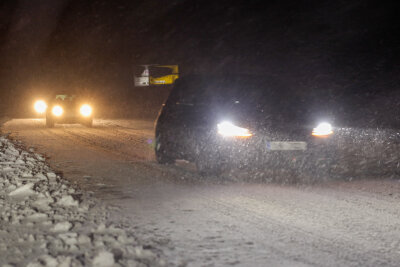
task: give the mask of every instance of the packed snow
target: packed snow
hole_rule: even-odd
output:
[[[96,200],[73,187],[59,176],[47,165],[43,156],[35,153],[33,149],[27,151],[5,137],[0,136],[0,266],[63,266],[162,266],[167,265],[160,251],[155,249],[145,249],[151,246],[139,242],[130,228],[124,223],[110,221],[110,208],[100,204]]]

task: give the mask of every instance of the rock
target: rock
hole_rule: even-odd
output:
[[[15,185],[11,184],[12,185],[9,185],[7,189],[8,191],[12,191],[16,189],[17,187]]]
[[[124,244],[128,243],[128,241],[125,235],[119,235],[117,239],[118,242],[122,244]]]
[[[80,205],[79,209],[78,207],[79,212],[87,212],[89,210],[89,206],[87,204],[85,205]]]
[[[69,257],[59,256],[57,259],[59,263],[58,267],[70,267],[71,265],[71,257]]]
[[[53,180],[57,178],[55,177],[57,177],[55,173],[51,172],[47,173],[48,180],[49,179],[53,179]]]
[[[156,256],[152,251],[145,249],[141,248],[143,247],[137,246],[139,247],[135,247],[134,251],[135,249],[136,258],[143,260],[145,259],[147,260],[151,260],[155,258],[156,258]]]
[[[134,260],[128,260],[127,262],[127,266],[133,267],[142,266],[143,266],[143,264]]]
[[[60,222],[54,225],[54,227],[50,230],[53,232],[65,232],[69,231],[72,227],[72,224],[70,222],[66,221],[67,222]]]
[[[6,149],[5,153],[6,155],[19,156],[19,151],[14,148],[10,146],[10,147]]]
[[[94,266],[105,267],[109,267],[113,266],[115,262],[114,260],[114,256],[111,252],[105,251],[101,251],[95,256],[92,262],[93,267]]]
[[[78,240],[78,244],[82,245],[89,244],[91,243],[91,239],[86,235],[81,234],[80,236],[79,234]]]
[[[35,157],[40,161],[44,161],[45,159],[39,154],[35,153]]]
[[[32,190],[34,183],[28,183],[24,185],[19,187],[13,191],[9,193],[9,196],[15,198],[25,198],[35,194],[35,191]]]
[[[31,234],[30,234],[28,238],[29,243],[30,242],[34,242],[35,240],[34,236]]]
[[[35,162],[35,159],[31,157],[27,157],[26,160],[30,162]]]
[[[28,220],[36,222],[41,221],[45,221],[48,217],[48,215],[43,213],[37,213],[27,216],[27,218]]]
[[[30,169],[34,169],[35,167],[34,163],[30,162],[26,162],[26,166],[30,168]]]
[[[67,243],[66,250],[68,250],[70,252],[77,253],[75,252],[79,252],[79,250],[78,246],[73,244],[72,245],[68,245]]]
[[[33,207],[37,209],[42,211],[46,211],[50,209],[50,208],[49,204],[54,202],[52,198],[49,197],[49,198],[43,196],[43,197],[38,198],[37,200],[32,203],[32,207]]]
[[[99,224],[97,228],[97,232],[101,232],[100,233],[105,231],[106,229],[106,227],[104,223],[100,223],[102,224]]]
[[[51,226],[52,224],[52,222],[47,220],[48,221],[43,221],[42,224],[44,226]]]
[[[93,243],[93,245],[97,248],[103,248],[105,245],[103,241],[99,240],[95,240]]]
[[[63,234],[59,234],[59,237],[66,243],[64,244],[70,245],[74,245],[78,243],[77,236],[78,238],[78,234],[76,233],[65,233]]]
[[[15,170],[11,167],[5,167],[0,170],[3,174],[4,173],[13,172]]]
[[[46,180],[46,176],[44,174],[40,173],[37,174],[33,177],[39,180]]]
[[[61,221],[65,219],[66,218],[62,215],[57,214],[53,216],[53,219],[59,221]]]
[[[79,202],[78,201],[73,199],[72,196],[68,195],[63,195],[61,199],[57,201],[58,206],[59,205],[68,207],[73,206],[78,206],[79,204]]]
[[[54,265],[54,267],[58,266],[58,262],[57,259],[56,259],[49,255],[44,255],[40,257],[40,260],[44,262],[45,264],[45,266],[53,267]]]
[[[125,232],[122,229],[113,225],[110,225],[107,229],[108,234],[109,233],[118,234]]]
[[[15,164],[21,165],[26,164],[24,163],[26,162],[21,159],[17,159],[15,162]]]
[[[26,178],[29,179],[33,178],[33,176],[31,172],[26,172],[22,174],[22,178]]]

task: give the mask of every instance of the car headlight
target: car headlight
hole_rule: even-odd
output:
[[[64,112],[62,107],[58,105],[57,105],[53,107],[52,110],[53,115],[54,115],[58,117],[62,115],[63,113]]]
[[[312,134],[313,136],[322,137],[326,137],[331,135],[332,133],[333,135],[333,129],[331,124],[326,122],[325,122],[318,124],[316,128],[313,129]]]
[[[230,122],[224,121],[226,122],[222,122],[217,125],[218,130],[218,134],[222,135],[224,137],[250,137],[253,135],[252,134],[249,130],[245,128],[239,127],[235,125]]]
[[[46,110],[47,109],[47,105],[43,100],[39,100],[35,102],[34,107],[35,111],[39,113],[39,114],[43,114]]]
[[[81,115],[85,117],[89,117],[92,113],[92,109],[91,106],[90,106],[86,104],[85,104],[81,106],[80,111]]]

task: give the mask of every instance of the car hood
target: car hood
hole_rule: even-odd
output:
[[[374,109],[367,107],[363,108],[361,107],[350,109],[330,107],[331,106],[315,105],[303,106],[299,105],[295,107],[279,107],[273,106],[269,107],[261,106],[263,107],[235,104],[228,105],[216,105],[212,106],[208,105],[186,106],[183,113],[187,123],[192,124],[214,126],[223,121],[229,121],[243,127],[259,130],[268,129],[285,130],[289,128],[294,128],[298,129],[302,128],[311,129],[321,122],[328,122],[335,127],[352,128],[392,128],[399,129],[400,124],[398,119],[388,115],[384,110]]]

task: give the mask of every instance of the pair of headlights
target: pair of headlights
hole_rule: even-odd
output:
[[[89,117],[92,113],[92,107],[87,104],[85,104],[80,107],[80,114],[85,117]],[[52,108],[52,114],[57,117],[63,116],[64,110],[61,106],[57,105]]]
[[[217,125],[218,134],[219,134],[224,137],[231,137],[248,138],[252,136],[253,135],[248,129],[237,126],[230,122],[224,121],[226,122],[222,122]],[[327,137],[333,134],[333,129],[331,124],[324,122],[319,124],[318,123],[317,127],[313,128],[312,135],[318,137]]]
[[[44,101],[40,100],[36,102],[35,101],[34,107],[36,111],[40,114],[43,114],[47,109],[47,105]],[[80,114],[85,117],[88,117],[92,115],[92,108],[90,105],[86,104],[85,104],[80,107]],[[64,110],[61,105],[57,105],[53,107],[51,111],[54,116],[59,117],[63,115],[64,111]]]

